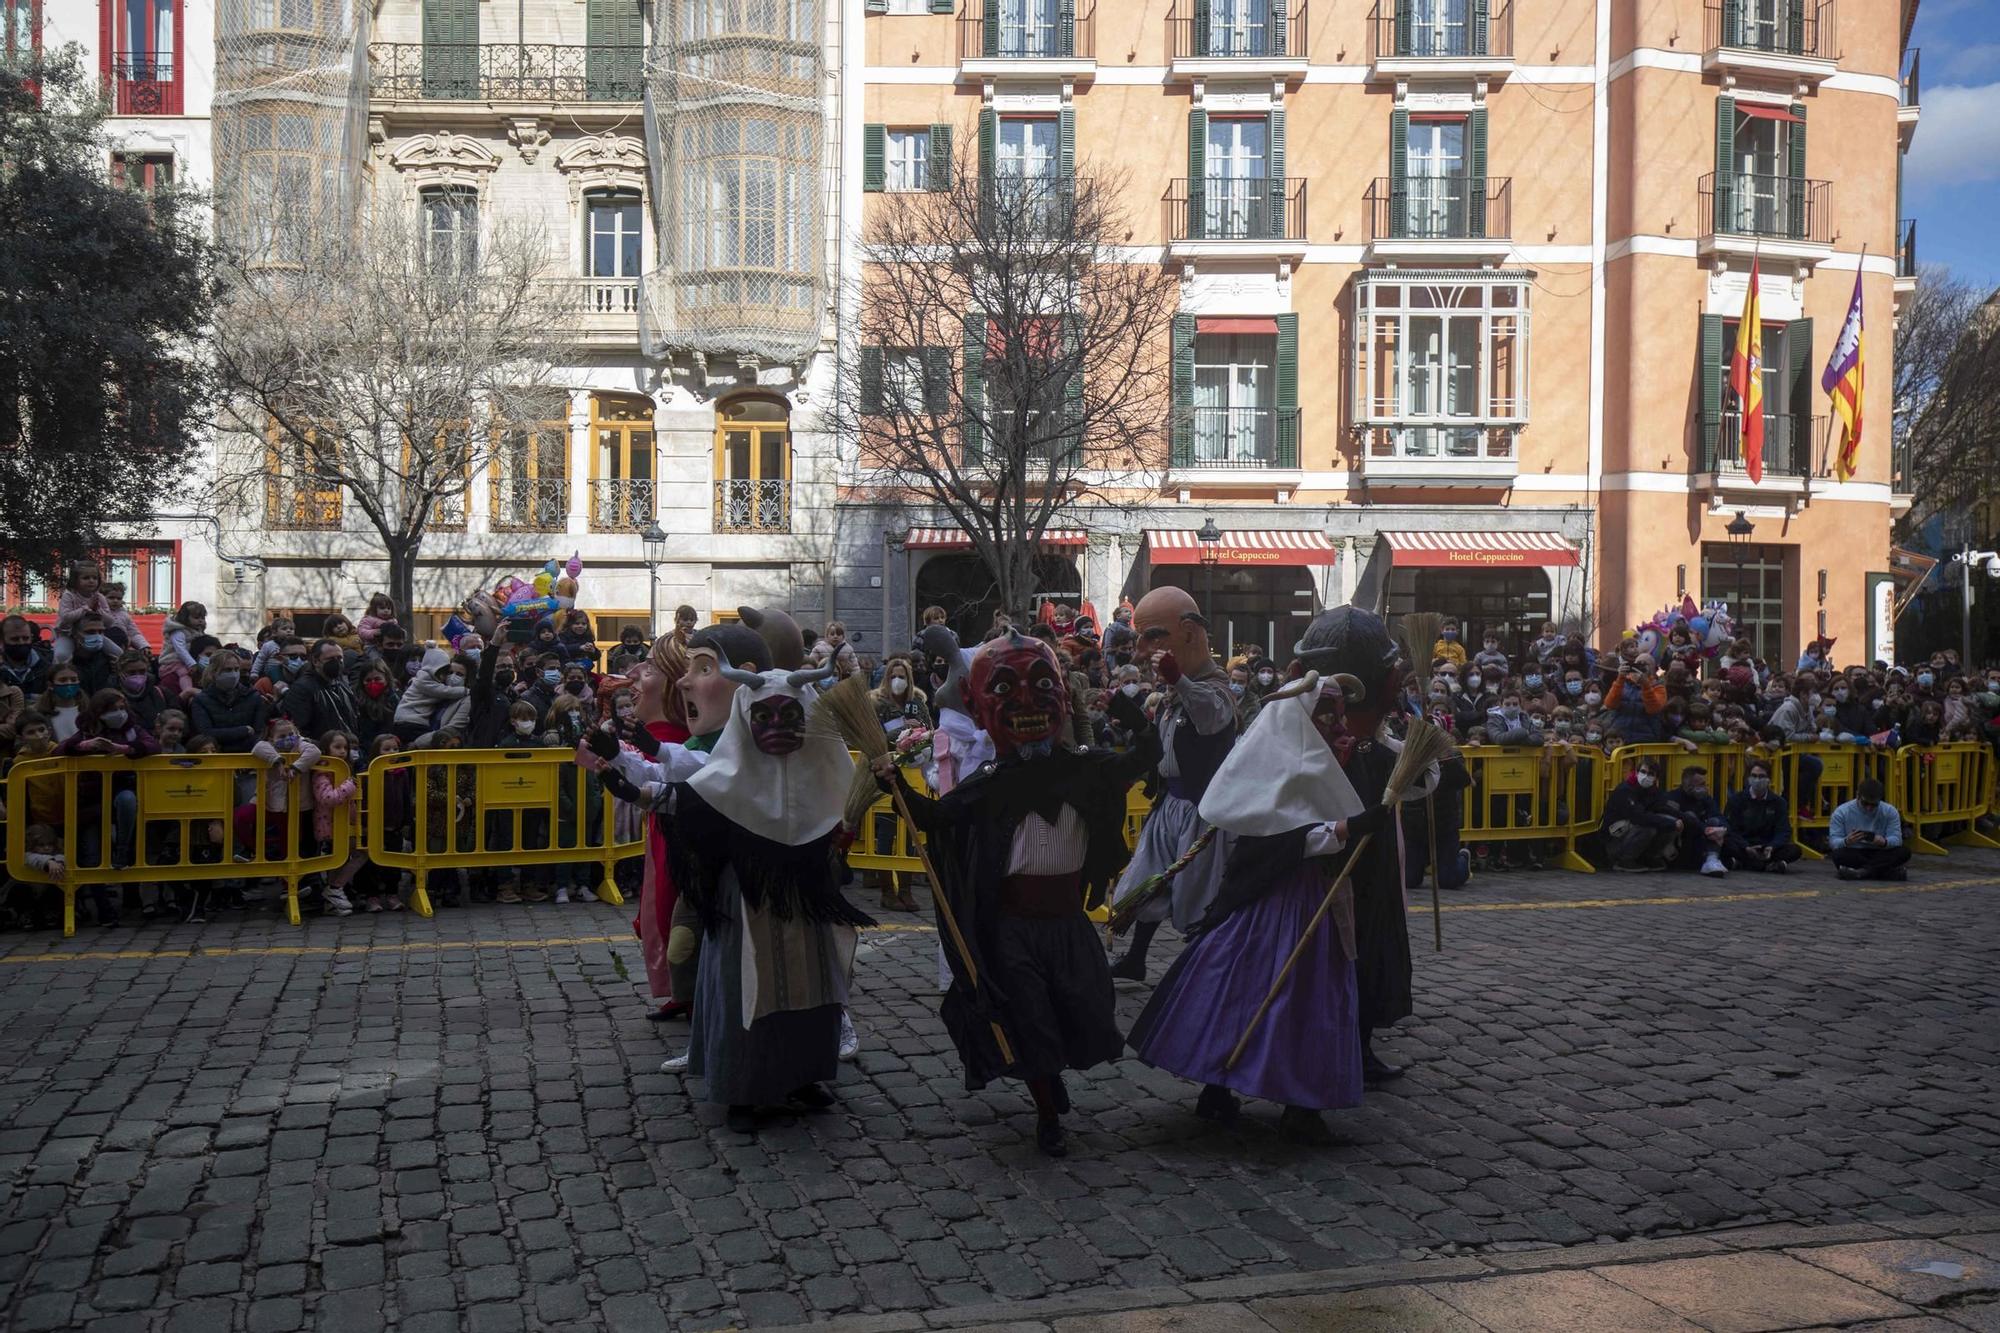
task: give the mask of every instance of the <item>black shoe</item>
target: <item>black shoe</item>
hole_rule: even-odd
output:
[[[1279,1122],[1279,1131],[1287,1139],[1297,1143],[1322,1146],[1334,1144],[1336,1140],[1320,1112],[1308,1108],[1287,1106],[1282,1113]]]
[[[1059,1073],[1051,1077],[1051,1089],[1054,1108],[1058,1115],[1071,1113],[1072,1107],[1071,1100],[1064,1080]]]
[[[1228,1089],[1219,1085],[1206,1085],[1199,1097],[1195,1109],[1197,1116],[1228,1126],[1236,1124],[1240,1118],[1241,1106],[1240,1100]]]
[[[810,1110],[824,1110],[835,1104],[835,1098],[817,1083],[807,1083],[787,1094],[787,1100]]]
[[[1895,867],[1882,872],[1881,878],[1892,881],[1906,881],[1908,877],[1905,867]]]
[[[1115,979],[1121,979],[1144,983],[1147,977],[1145,956],[1134,949],[1122,957],[1110,967],[1110,974]]]
[[[1364,1049],[1362,1060],[1364,1083],[1371,1085],[1383,1083],[1402,1077],[1406,1071],[1402,1068],[1389,1065],[1382,1061],[1370,1050]]]
[[[754,1108],[744,1105],[732,1105],[727,1109],[726,1124],[731,1131],[744,1134],[754,1134],[758,1125]]]
[[[1038,1119],[1036,1134],[1037,1146],[1044,1155],[1055,1158],[1062,1158],[1067,1156],[1066,1134],[1060,1120],[1054,1116],[1045,1116]]]
[[[678,1020],[687,1018],[691,1011],[691,1002],[672,1001],[664,1004],[646,1015],[648,1021],[657,1022]]]

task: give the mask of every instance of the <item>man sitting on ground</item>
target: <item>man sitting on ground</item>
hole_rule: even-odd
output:
[[[1869,878],[1900,880],[1906,879],[1905,865],[1912,855],[1903,842],[1901,814],[1884,799],[1884,787],[1878,779],[1866,779],[1857,786],[1855,798],[1834,809],[1829,829],[1829,844],[1839,879],[1850,880]]]

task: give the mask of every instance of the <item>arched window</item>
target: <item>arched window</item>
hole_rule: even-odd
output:
[[[714,524],[716,532],[790,532],[790,441],[788,405],[781,399],[757,394],[730,399],[719,406],[715,453],[716,470]]]

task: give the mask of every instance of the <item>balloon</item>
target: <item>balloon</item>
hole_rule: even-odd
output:
[[[1657,662],[1661,635],[1659,630],[1650,626],[1642,627],[1638,635],[1639,654]]]
[[[580,551],[573,553],[566,564],[565,571],[569,579],[574,580],[580,576],[583,566],[580,556]]]
[[[552,558],[545,563],[542,572],[546,573],[552,580],[559,572],[559,567],[558,562]]]
[[[1706,637],[1710,627],[1710,621],[1705,617],[1697,615],[1687,620],[1687,629],[1698,638]]]
[[[442,631],[443,637],[456,649],[463,637],[473,632],[472,626],[463,621],[458,614],[454,613],[445,624]]]
[[[497,601],[503,605],[511,601],[525,589],[525,585],[516,577],[510,575],[504,577],[496,586],[494,594]]]
[[[532,586],[534,593],[537,597],[544,597],[550,595],[554,577],[548,570],[535,574]]]
[[[509,604],[504,610],[505,617],[509,619],[538,619],[562,609],[556,598],[549,596],[542,596],[528,600]]]

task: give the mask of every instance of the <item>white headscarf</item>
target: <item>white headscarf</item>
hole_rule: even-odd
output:
[[[854,770],[853,759],[838,739],[808,735],[801,749],[790,755],[770,755],[758,748],[750,730],[749,709],[753,702],[788,697],[799,699],[810,716],[819,694],[812,685],[791,686],[785,670],[762,672],[762,686],[740,686],[732,697],[729,717],[707,763],[688,783],[712,808],[759,836],[786,845],[799,846],[825,835],[839,823]]]
[[[1238,740],[1211,782],[1198,810],[1202,819],[1226,832],[1244,836],[1273,836],[1359,814],[1366,808],[1311,719],[1318,693],[1265,700],[1249,729]]]

